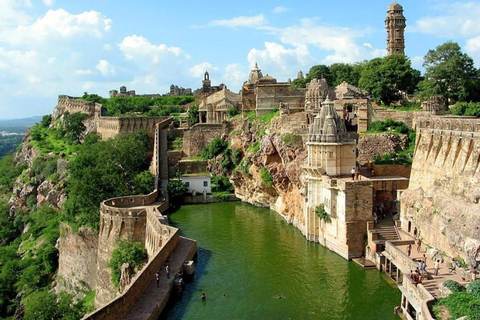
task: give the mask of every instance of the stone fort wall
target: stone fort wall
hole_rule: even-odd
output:
[[[148,135],[152,138],[154,137],[156,123],[157,124],[164,121],[171,117],[163,117],[98,117],[96,125],[97,133],[101,135],[102,140],[103,140],[115,137],[116,135],[139,131],[140,130],[146,130]]]
[[[183,153],[188,157],[196,156],[217,136],[221,136],[225,133],[227,133],[227,129],[225,125],[221,124],[196,124],[189,129],[191,130],[184,132]]]
[[[59,95],[58,99],[57,110],[61,113],[67,112],[72,113],[79,112],[87,114],[91,117],[95,117],[96,115],[100,115],[101,108],[101,104],[95,103],[90,101],[82,100],[77,97],[73,97],[65,95]]]
[[[466,260],[479,259],[480,245],[480,207],[479,203],[480,195],[480,119],[457,117],[418,117],[417,122],[417,132],[416,145],[409,188],[401,195],[402,226],[412,222],[412,228],[417,227],[422,238],[431,245],[442,249],[452,256],[462,257]]]

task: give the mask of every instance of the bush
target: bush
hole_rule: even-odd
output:
[[[327,223],[331,223],[331,218],[325,210],[324,204],[319,204],[315,209],[315,214],[322,220]]]
[[[212,193],[213,192],[226,192],[230,193],[234,192],[234,188],[232,184],[230,182],[228,177],[224,176],[213,176],[211,180]]]
[[[281,136],[281,140],[282,140],[284,144],[290,147],[301,147],[303,141],[301,135],[289,133],[288,133]]]
[[[228,147],[228,143],[219,136],[214,137],[208,146],[202,150],[200,156],[204,159],[206,160],[211,159],[225,151]]]
[[[240,165],[240,168],[243,174],[247,176],[251,175],[250,174],[248,170],[250,166],[251,162],[251,158],[248,157],[243,159]]]
[[[132,277],[144,264],[148,258],[147,251],[140,242],[133,243],[125,241],[121,241],[116,249],[112,253],[111,258],[109,264],[111,271],[111,280],[115,287],[120,287],[121,268],[124,263],[129,263],[132,273]]]
[[[404,134],[408,134],[409,132],[413,130],[404,123],[400,121],[395,121],[392,119],[388,119],[384,121],[376,121],[371,123],[368,128],[367,132],[375,133],[390,132],[395,132]]]
[[[242,159],[242,150],[237,148],[233,149],[232,148],[231,154],[231,158],[234,165],[234,166],[238,166]]]
[[[237,108],[233,107],[229,107],[227,110],[227,114],[229,117],[233,117],[239,114],[240,112]]]
[[[135,193],[138,194],[148,194],[152,192],[154,190],[155,186],[155,176],[149,171],[143,171],[138,174],[134,177]]]
[[[467,292],[473,295],[474,297],[479,298],[480,298],[480,280],[478,280],[471,282],[467,287]]]
[[[255,153],[257,153],[260,149],[260,143],[257,141],[256,141],[250,145],[247,150],[250,152]]]
[[[47,128],[51,123],[52,117],[50,114],[48,115],[43,116],[41,123],[42,127]]]
[[[180,179],[180,175],[181,174],[177,173],[176,178],[169,181],[167,185],[167,189],[169,196],[170,203],[175,204],[179,203],[181,200],[183,195],[188,189],[186,185]]]
[[[197,105],[193,105],[188,108],[188,114],[190,125],[191,126],[192,126],[199,122],[199,111],[198,113],[199,106]]]
[[[82,121],[88,118],[87,114],[76,112],[77,113],[67,114],[66,112],[65,121],[65,136],[70,143],[80,143],[81,135],[86,128]]]
[[[259,117],[260,122],[264,124],[270,124],[271,120],[275,117],[279,115],[280,115],[280,113],[278,109],[274,109],[263,115]]]
[[[453,280],[448,280],[446,281],[442,284],[453,292],[457,292],[464,291],[465,289],[462,285],[457,282]]]
[[[266,168],[262,167],[260,170],[260,175],[262,180],[268,187],[272,187],[273,185],[273,178],[271,174]]]
[[[480,103],[476,103],[472,102],[469,103],[465,102],[457,102],[454,107],[450,110],[452,114],[461,116],[465,116],[480,117]]]

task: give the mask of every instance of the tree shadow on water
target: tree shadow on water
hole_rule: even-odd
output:
[[[179,294],[172,292],[169,300],[163,311],[160,315],[157,320],[167,320],[182,319],[189,304],[195,299],[200,299],[200,296],[196,297],[192,296],[202,290],[198,283],[202,276],[208,274],[207,268],[206,268],[211,258],[213,251],[199,247],[197,250],[197,254],[194,259],[195,263],[195,271],[193,276],[184,276],[185,286],[183,292]]]

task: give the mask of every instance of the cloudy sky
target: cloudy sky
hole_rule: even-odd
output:
[[[0,0],[0,119],[19,118],[50,113],[56,104],[58,93],[79,96],[86,92],[108,96],[108,91],[123,85],[140,93],[166,93],[171,83],[195,89],[200,86],[204,71],[208,70],[213,84],[225,83],[231,90],[238,91],[256,60],[264,74],[269,74],[283,81],[296,76],[298,70],[308,71],[312,65],[345,62],[351,63],[384,55],[386,34],[384,28],[386,10],[391,1],[375,0],[349,1],[304,0],[300,1],[226,1],[68,0]],[[406,52],[416,68],[421,68],[423,57],[427,51],[448,40],[457,41],[480,68],[480,1],[401,0],[407,20]]]

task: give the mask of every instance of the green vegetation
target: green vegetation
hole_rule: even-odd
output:
[[[219,192],[226,192],[230,194],[234,192],[234,188],[232,184],[230,182],[228,177],[226,176],[214,176],[211,178],[211,182],[212,192],[216,193]]]
[[[422,110],[422,107],[421,106],[407,101],[403,101],[402,104],[402,106],[391,106],[381,105],[377,108],[382,108],[389,109],[397,111],[418,111]]]
[[[120,285],[121,270],[123,263],[128,263],[130,270],[132,276],[145,264],[148,258],[147,252],[142,243],[138,242],[133,243],[125,241],[121,241],[116,249],[112,253],[111,258],[109,264],[111,271],[111,280],[117,289]]]
[[[480,83],[480,74],[479,70],[475,68],[473,59],[466,54],[462,52],[460,46],[456,43],[450,41],[438,46],[433,50],[429,50],[424,58],[425,76],[425,80],[420,83],[419,87],[425,96],[429,97],[434,95],[438,95],[443,98],[446,103],[450,101],[480,101],[480,94],[478,90]]]
[[[270,172],[264,167],[263,166],[260,170],[260,176],[264,184],[265,183],[268,187],[272,187],[273,185],[273,178]]]
[[[319,219],[325,222],[326,223],[331,223],[331,218],[325,210],[324,204],[319,204],[315,209],[315,213]]]
[[[64,219],[70,223],[73,227],[86,226],[90,227],[94,230],[98,230],[98,209],[100,202],[113,197],[151,192],[154,187],[153,182],[148,173],[141,173],[148,170],[150,163],[149,151],[152,143],[145,132],[136,132],[117,136],[113,139],[98,142],[98,137],[88,135],[83,144],[78,147],[78,155],[69,163],[69,177],[67,184],[68,199],[65,203]],[[148,187],[149,182],[153,183]]]
[[[240,169],[243,174],[247,176],[251,175],[250,174],[248,170],[251,164],[251,158],[249,157],[247,157],[243,159],[240,164]]]
[[[199,113],[198,111],[199,107],[197,104],[189,107],[188,111],[188,115],[190,123],[190,126],[192,126],[198,123],[199,121]]]
[[[172,113],[180,113],[186,111],[180,106],[190,103],[194,101],[194,95],[174,96],[160,96],[151,98],[145,97],[126,97],[104,98],[97,96],[99,95],[85,93],[82,99],[99,103],[105,108],[107,116],[119,116],[129,114],[133,114],[151,116],[166,116]]]
[[[274,109],[276,110],[272,110],[267,113],[263,115],[258,118],[261,123],[266,125],[271,123],[271,120],[275,117],[280,115],[280,113],[278,109]]]
[[[242,159],[242,150],[238,148],[235,148],[231,150],[231,159],[235,167],[239,165]]]
[[[467,286],[467,290],[457,282],[450,280],[444,281],[444,286],[450,289],[453,293],[445,298],[436,301],[433,307],[433,312],[436,318],[439,319],[444,307],[447,308],[450,315],[450,319],[455,319],[466,316],[470,319],[480,320],[480,282],[478,279]]]
[[[167,143],[167,149],[170,150],[182,150],[183,146],[183,138],[179,137],[174,138],[170,136],[168,136]]]
[[[24,135],[8,135],[4,136],[0,135],[0,158],[1,158],[19,146],[22,141],[24,137]]]
[[[215,136],[212,140],[209,145],[202,150],[201,154],[200,154],[202,158],[206,160],[211,159],[215,157],[223,152],[228,149],[228,142],[224,140],[219,136]]]
[[[476,102],[469,102],[471,103],[463,102],[459,102],[454,105],[454,107],[450,109],[451,113],[455,115],[463,116],[480,117],[480,103]]]
[[[446,281],[442,284],[453,292],[457,292],[464,291],[465,289],[461,284],[453,280],[448,280]]]
[[[65,114],[65,138],[72,144],[76,143],[80,143],[80,139],[82,134],[86,128],[82,122],[88,118],[87,114],[77,112],[72,114]]]
[[[169,196],[170,203],[174,205],[180,203],[183,195],[188,189],[188,187],[182,181],[180,178],[180,172],[177,171],[175,174],[175,178],[170,180],[169,181],[167,185],[167,189]]]
[[[237,108],[233,107],[229,107],[227,110],[227,114],[229,117],[233,117],[239,114],[240,114],[240,112]]]
[[[365,133],[383,133],[385,132],[397,134],[404,134],[408,135],[408,139],[406,148],[402,151],[398,152],[392,152],[382,155],[375,155],[373,159],[373,164],[411,164],[413,159],[413,155],[415,146],[415,142],[416,134],[414,130],[410,128],[400,121],[395,121],[391,119],[388,119],[384,121],[377,121],[370,124],[369,128]]]
[[[260,149],[260,142],[258,141],[256,141],[251,144],[250,145],[247,150],[248,152],[257,153]]]
[[[73,320],[82,318],[84,314],[88,312],[88,307],[85,305],[84,300],[73,301],[73,296],[65,293],[56,294],[47,290],[44,290],[34,293],[25,299],[25,312],[23,320],[39,320],[62,319],[68,319]]]
[[[7,194],[11,192],[13,188],[14,182],[17,178],[27,166],[25,165],[19,165],[15,166],[13,162],[13,155],[10,154],[0,159],[0,194]]]
[[[303,141],[301,135],[298,134],[288,133],[281,136],[281,139],[284,144],[290,147],[302,147]]]
[[[373,59],[367,62],[363,68],[359,82],[359,86],[364,89],[369,91],[374,101],[382,102],[386,105],[390,105],[391,103],[402,99],[400,91],[404,91],[410,94],[414,92],[420,80],[420,71],[416,70],[411,67],[411,63],[408,57],[399,54],[395,54],[380,58]]]

